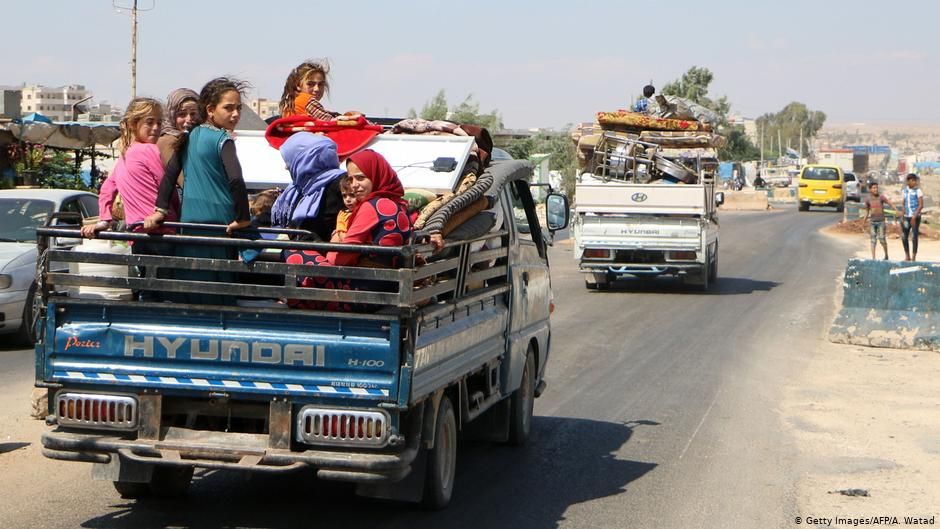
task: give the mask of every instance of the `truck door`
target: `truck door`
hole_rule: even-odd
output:
[[[510,273],[512,285],[512,296],[510,339],[512,383],[521,379],[525,353],[532,339],[536,339],[540,358],[537,358],[540,372],[537,380],[541,378],[541,372],[544,368],[548,346],[551,288],[546,245],[528,183],[517,179],[508,186],[508,218],[513,220],[515,229],[511,231],[515,240],[510,249]]]

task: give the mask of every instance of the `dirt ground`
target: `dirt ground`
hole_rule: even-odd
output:
[[[798,500],[805,527],[826,526],[809,522],[808,517],[823,518],[843,517],[853,519],[876,516],[898,517],[898,525],[904,525],[904,516],[940,518],[940,357],[940,353],[866,347],[829,343],[825,336],[827,325],[815,354],[799,380],[794,380],[788,389],[782,411],[784,419],[793,433],[804,462],[797,488]],[[868,233],[850,229],[826,231],[831,236],[858,239],[858,258],[870,258]],[[917,259],[923,261],[940,261],[940,240],[922,238]],[[889,256],[903,258],[900,240],[889,238]],[[838,492],[861,489],[867,496],[855,496]],[[833,310],[840,305],[842,293],[838,287]],[[842,277],[833,279],[841,286]]]

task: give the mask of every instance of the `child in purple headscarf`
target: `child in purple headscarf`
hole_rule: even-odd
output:
[[[298,132],[290,136],[279,149],[290,173],[292,182],[284,191],[273,205],[271,218],[273,226],[288,227],[298,227],[311,230],[323,240],[328,240],[335,226],[335,217],[342,204],[337,207],[334,203],[342,200],[338,189],[339,179],[346,174],[339,166],[336,144],[328,137],[307,132]]]

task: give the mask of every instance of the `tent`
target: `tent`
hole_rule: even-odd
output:
[[[51,124],[53,123],[51,119],[39,113],[35,112],[28,114],[17,120],[14,122],[29,123],[42,123]]]

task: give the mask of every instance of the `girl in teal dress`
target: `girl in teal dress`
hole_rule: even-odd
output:
[[[204,85],[199,97],[199,114],[202,122],[179,142],[177,151],[168,164],[160,186],[154,213],[145,219],[145,229],[155,226],[164,220],[180,171],[186,173],[180,222],[225,225],[228,233],[250,226],[250,215],[246,187],[237,157],[232,133],[240,118],[241,99],[246,83],[227,78],[217,78]],[[235,248],[215,246],[177,245],[177,256],[223,259],[236,259]],[[232,281],[231,274],[222,272],[177,270],[176,279],[195,281]],[[182,301],[192,303],[217,304],[232,304],[230,297],[210,295],[187,295]],[[219,236],[218,231],[184,229],[182,235]]]

